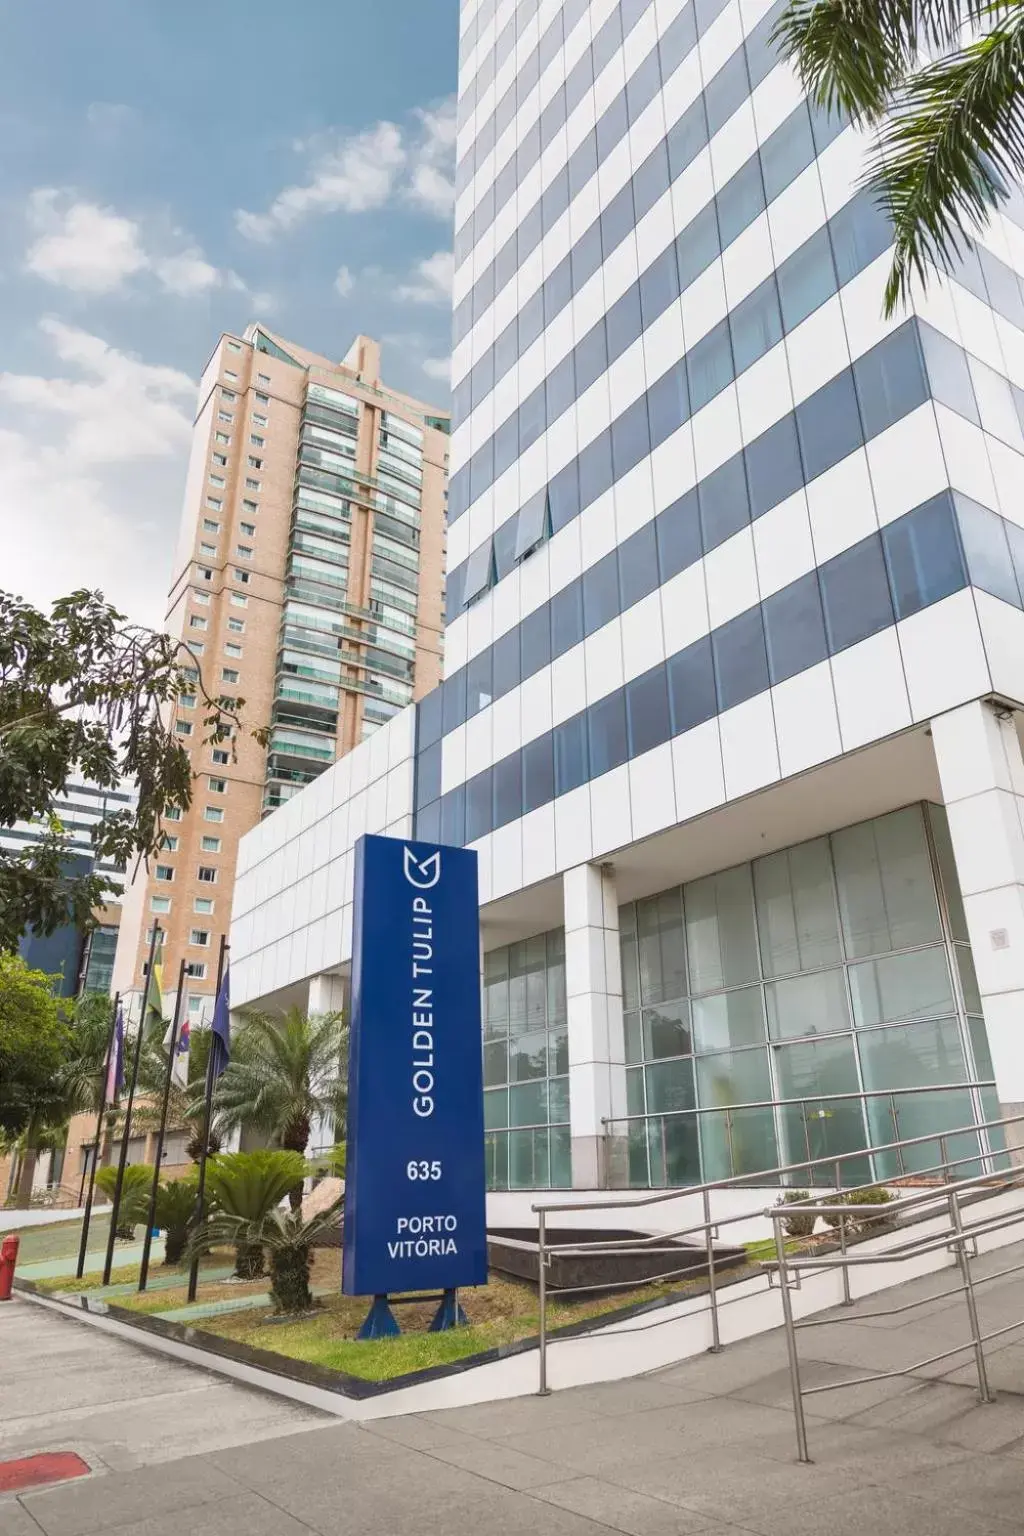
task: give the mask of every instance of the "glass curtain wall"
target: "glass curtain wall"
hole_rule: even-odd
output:
[[[564,932],[559,929],[486,953],[484,960],[483,1030],[485,1133],[488,1181],[490,1189],[571,1187],[568,1057]]]
[[[939,806],[911,806],[620,908],[631,1186],[673,1186],[762,1171],[782,1164],[880,1147],[895,1139],[941,1132],[996,1113],[992,1070],[944,812]],[[847,1161],[842,1179],[849,1183],[891,1177],[938,1161],[935,1142],[904,1152],[902,1168],[892,1152]],[[974,1154],[978,1137],[950,1138],[950,1156]]]

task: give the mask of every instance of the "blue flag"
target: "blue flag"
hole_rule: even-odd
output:
[[[211,1057],[213,1078],[218,1078],[225,1070],[230,1059],[231,1047],[230,1030],[229,971],[226,968],[220,991],[217,997],[212,1022]]]
[[[123,1063],[124,1047],[124,1022],[122,1008],[118,1006],[114,1030],[114,1035],[109,1054],[108,1069],[105,1094],[105,1102],[109,1107],[117,1102],[123,1085],[124,1075]]]

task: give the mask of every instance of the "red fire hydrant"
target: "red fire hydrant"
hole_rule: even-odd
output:
[[[20,1240],[17,1234],[9,1234],[0,1243],[0,1302],[11,1299],[14,1275]]]

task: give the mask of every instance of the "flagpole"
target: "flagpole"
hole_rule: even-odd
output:
[[[102,1282],[103,1286],[109,1285],[112,1266],[117,1224],[120,1210],[125,1168],[127,1164],[128,1145],[133,1107],[143,1046],[146,1006],[153,974],[154,956],[161,931],[158,923],[154,923],[150,945],[138,1032],[138,1037],[125,1115],[124,1129],[116,1179]]]
[[[138,1288],[139,1293],[145,1291],[147,1285],[152,1238],[165,1136],[166,1123],[178,1036],[178,1030],[185,979],[187,962],[183,956],[180,963],[177,995],[171,1029],[160,1122],[157,1139],[155,1163],[152,1181]]]
[[[211,1127],[214,1074],[214,1041],[212,1036],[213,1020],[212,1015],[209,1027],[211,1032],[206,1076],[203,1133],[200,1155],[196,1208],[194,1222],[196,1232],[201,1225],[204,1217],[206,1166]],[[199,1251],[195,1251],[191,1260],[188,1285],[187,1302],[191,1303],[196,1299],[199,1265]],[[227,937],[222,933],[219,948],[214,1010],[220,995],[227,947]]]
[[[83,1276],[94,1196],[95,1178],[100,1151],[104,1113],[106,1108],[106,1093],[117,1033],[117,1025],[121,994],[115,993],[113,1003],[113,1014],[101,1085],[92,1162],[89,1177],[89,1190],[84,1212],[82,1232],[76,1275],[79,1280]]]

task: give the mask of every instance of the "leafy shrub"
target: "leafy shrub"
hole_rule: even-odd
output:
[[[783,1224],[786,1235],[792,1238],[806,1238],[813,1234],[816,1218],[815,1213],[799,1210],[795,1210],[786,1216]],[[792,1190],[785,1192],[777,1203],[777,1207],[789,1207],[811,1199],[809,1192],[805,1190]]]
[[[145,1163],[125,1166],[116,1236],[130,1240],[135,1237],[135,1225],[146,1221],[153,1177],[153,1168]],[[97,1169],[96,1185],[108,1200],[113,1201],[117,1179],[117,1166],[108,1166]]]
[[[307,1171],[305,1160],[299,1152],[273,1149],[219,1155],[209,1160],[207,1167],[207,1189],[217,1214],[206,1221],[203,1232],[197,1234],[196,1245],[199,1251],[208,1251],[226,1236],[235,1243],[236,1257],[235,1273],[239,1278],[256,1279],[265,1272],[263,1243],[259,1235],[262,1222],[303,1179]]]
[[[156,1224],[165,1232],[165,1265],[175,1265],[180,1263],[183,1257],[188,1237],[188,1227],[194,1211],[197,1197],[197,1180],[192,1177],[179,1180],[162,1181],[158,1188],[156,1208]]]
[[[858,1214],[858,1207],[862,1212],[868,1208],[891,1205],[897,1198],[884,1188],[864,1188],[835,1196],[831,1203],[842,1206],[846,1209],[845,1222],[845,1235],[863,1234],[869,1230],[882,1230],[892,1225],[894,1221],[892,1214],[885,1213],[876,1215]],[[830,1228],[839,1233],[841,1217],[838,1211],[824,1218]]]

